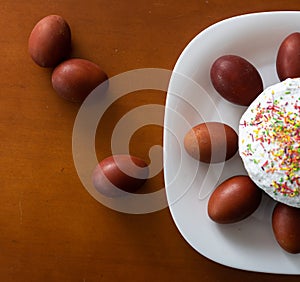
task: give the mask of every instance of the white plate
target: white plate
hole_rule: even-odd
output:
[[[164,167],[166,191],[169,207],[173,218],[178,229],[188,243],[201,254],[214,261],[232,267],[252,271],[288,274],[300,274],[300,255],[289,254],[281,249],[274,238],[271,226],[271,216],[274,203],[269,197],[264,195],[262,202],[258,210],[248,218],[238,223],[226,225],[219,225],[213,222],[208,218],[206,208],[209,196],[218,183],[233,175],[245,174],[242,163],[238,155],[223,164],[206,165],[194,160],[188,156],[183,147],[183,137],[192,126],[204,121],[221,121],[230,125],[237,131],[239,120],[245,108],[231,104],[220,97],[212,87],[209,76],[209,71],[212,63],[220,56],[226,54],[235,54],[245,58],[257,67],[263,79],[264,87],[279,81],[276,74],[275,63],[276,54],[281,41],[289,34],[295,31],[300,31],[300,12],[267,12],[243,15],[225,20],[211,26],[196,36],[187,46],[176,63],[169,85],[166,104],[164,130]]]

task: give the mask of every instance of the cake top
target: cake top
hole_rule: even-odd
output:
[[[249,175],[256,184],[276,200],[292,206],[300,207],[300,78],[295,79],[288,79],[265,89],[248,108],[241,118],[239,129],[239,153],[243,160],[246,169]]]

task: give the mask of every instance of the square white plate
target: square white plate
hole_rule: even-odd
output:
[[[193,126],[204,121],[221,121],[232,126],[237,132],[240,117],[246,108],[234,105],[224,100],[214,89],[211,84],[209,73],[212,64],[220,55],[231,54],[242,56],[256,66],[263,79],[264,87],[279,82],[275,67],[276,54],[280,44],[285,37],[291,33],[300,30],[300,12],[283,11],[248,14],[227,19],[211,26],[196,36],[188,45],[179,58],[174,68],[169,86],[166,103],[164,129],[164,168],[167,199],[172,216],[178,229],[188,243],[201,254],[214,261],[232,267],[246,270],[262,272],[288,274],[300,274],[300,254],[293,255],[286,252],[280,248],[274,237],[271,225],[271,215],[275,202],[265,195],[258,210],[248,218],[238,223],[225,225],[219,225],[211,221],[207,215],[207,203],[209,196],[217,184],[231,176],[239,174],[246,174],[238,154],[225,163],[210,165],[202,164],[188,156],[183,146],[183,139],[187,131]]]

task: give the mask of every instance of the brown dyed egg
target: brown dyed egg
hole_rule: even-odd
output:
[[[149,173],[149,169],[145,161],[137,157],[128,155],[115,155],[106,158],[99,163],[95,169],[93,173],[92,178],[93,184],[97,191],[104,195],[108,197],[117,197],[127,194],[123,192],[127,192],[134,193],[144,184],[148,177]]]
[[[69,56],[71,49],[71,32],[70,28],[68,24],[61,16],[57,15],[49,15],[40,20],[34,27],[29,37],[28,46],[29,53],[35,63],[42,67],[54,67],[58,64],[63,60]]]
[[[224,98],[232,103],[244,106],[249,106],[252,102],[263,90],[263,84],[262,79],[257,69],[249,62],[245,59],[239,56],[233,55],[225,55],[218,58],[213,64],[210,70],[211,81],[214,87],[219,94]]]
[[[293,254],[300,253],[300,209],[295,207],[289,206],[281,203],[277,203],[273,211],[272,218],[272,226],[274,235],[277,241],[282,248],[286,251]]]
[[[262,190],[256,186],[254,182],[247,176],[233,176],[222,183],[217,187],[211,195],[208,202],[208,214],[211,219],[217,223],[222,224],[234,223],[242,220],[246,218],[252,214],[258,207],[261,201],[262,195]]]
[[[238,137],[235,131],[229,126],[225,124],[217,122],[209,122],[203,123],[197,125],[187,132],[184,139],[184,146],[189,155],[196,159],[206,163],[216,163],[225,161],[229,159],[234,156],[237,151],[238,147]]]
[[[288,78],[293,78],[300,77],[300,34],[298,31],[287,36],[283,41],[280,46],[277,54],[276,63],[276,68],[279,79],[282,81]]]
[[[77,58],[73,58],[63,62],[57,66],[54,70],[52,74],[52,85],[57,94],[67,100],[74,102],[82,102],[90,93],[93,90],[99,85],[107,80],[107,76],[103,70],[96,64],[88,60]]]

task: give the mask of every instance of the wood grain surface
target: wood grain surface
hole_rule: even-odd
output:
[[[1,57],[0,78],[0,162],[0,281],[76,281],[81,282],[104,281],[200,281],[204,282],[229,281],[298,281],[300,277],[249,272],[223,266],[207,259],[192,249],[179,233],[167,208],[153,213],[136,215],[117,212],[95,201],[84,188],[77,174],[72,157],[72,133],[74,121],[80,106],[61,99],[52,88],[50,79],[52,70],[41,68],[35,65],[28,54],[27,43],[30,32],[38,20],[49,14],[58,14],[64,17],[71,26],[73,41],[72,56],[88,59],[100,65],[110,77],[138,68],[161,68],[172,70],[179,55],[192,38],[207,27],[225,18],[252,12],[278,10],[300,10],[300,2],[292,0],[249,1],[193,0],[184,1],[174,0],[107,0],[15,1],[1,0],[0,5],[0,53]],[[145,90],[131,93],[115,102],[104,115],[99,124],[96,139],[97,156],[101,159],[111,154],[111,134],[117,122],[125,113],[138,106],[152,103],[164,105],[166,97],[164,91]],[[162,126],[149,125],[137,131],[130,142],[130,152],[147,159],[149,150],[153,145],[162,145]],[[164,188],[163,171],[146,184],[146,192]]]

